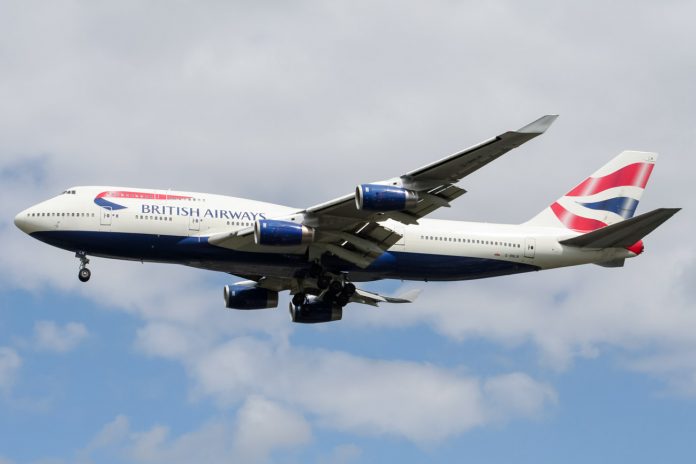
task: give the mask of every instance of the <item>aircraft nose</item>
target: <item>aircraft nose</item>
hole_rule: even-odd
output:
[[[16,215],[14,219],[14,223],[18,228],[24,232],[26,232],[28,228],[29,223],[27,214],[26,210],[25,210]]]

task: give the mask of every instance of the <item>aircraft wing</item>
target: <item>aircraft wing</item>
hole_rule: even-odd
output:
[[[541,134],[555,121],[558,115],[546,115],[516,131],[509,131],[435,162],[408,172],[398,177],[373,183],[375,185],[392,186],[418,193],[418,202],[403,210],[379,212],[360,209],[356,206],[356,194],[348,194],[333,200],[308,208],[302,212],[304,225],[311,227],[320,232],[319,240],[310,246],[310,258],[328,252],[364,268],[401,238],[399,234],[383,225],[384,221],[390,219],[406,224],[417,224],[419,219],[442,207],[449,207],[451,202],[466,192],[454,184],[502,155]]]
[[[330,201],[313,206],[288,217],[271,219],[294,221],[312,229],[314,235],[311,243],[293,250],[255,244],[253,228],[236,231],[218,233],[207,238],[210,244],[244,251],[261,252],[303,252],[307,246],[309,261],[315,261],[327,252],[365,269],[384,252],[398,242],[402,237],[398,232],[385,225],[385,221],[392,220],[405,224],[417,224],[419,219],[442,207],[449,207],[452,201],[464,194],[465,190],[454,184],[502,155],[541,134],[555,121],[558,115],[546,115],[516,131],[509,131],[435,162],[393,178],[365,185],[397,189],[402,192],[406,191],[416,199],[402,209],[376,210],[360,209],[357,204],[358,193],[351,193]]]
[[[321,216],[327,216],[379,222],[388,219],[393,219],[406,224],[417,223],[418,219],[441,207],[447,207],[451,201],[462,195],[466,191],[455,186],[460,180],[511,150],[545,132],[556,119],[558,115],[546,115],[516,131],[509,131],[435,162],[414,170],[395,178],[377,182],[372,184],[391,185],[419,192],[421,197],[417,205],[404,210],[381,213],[358,210],[355,205],[355,194],[350,194],[309,208],[304,212],[310,216],[315,216],[320,223]]]

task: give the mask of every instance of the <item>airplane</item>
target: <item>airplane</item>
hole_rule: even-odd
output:
[[[148,262],[171,263],[228,273],[246,279],[223,287],[225,307],[246,310],[278,307],[279,292],[290,291],[289,312],[294,323],[317,323],[341,320],[344,307],[351,302],[376,306],[381,303],[406,303],[414,301],[417,290],[393,298],[357,288],[355,283],[385,279],[417,281],[448,281],[478,279],[592,263],[607,267],[623,267],[625,259],[638,256],[644,251],[643,238],[681,209],[663,208],[633,216],[656,162],[657,153],[633,151],[623,152],[525,223],[514,225],[426,219],[427,215],[450,204],[467,191],[455,184],[504,154],[545,132],[558,116],[546,115],[516,131],[509,131],[437,161],[394,178],[358,185],[352,193],[304,209],[214,194],[105,186],[71,187],[55,197],[20,212],[13,220],[18,228],[38,240],[75,253],[80,262],[78,280],[89,281],[88,256]]]

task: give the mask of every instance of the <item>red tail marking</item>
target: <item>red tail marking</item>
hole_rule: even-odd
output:
[[[559,220],[568,228],[578,232],[589,232],[606,226],[606,223],[593,219],[579,216],[567,210],[557,202],[554,202],[550,207]]]
[[[605,176],[596,178],[590,177],[568,192],[565,196],[583,196],[592,195],[614,187],[623,186],[636,186],[644,189],[654,167],[654,163],[635,163],[626,166],[612,173]]]

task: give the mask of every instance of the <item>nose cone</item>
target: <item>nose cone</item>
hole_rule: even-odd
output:
[[[26,233],[28,233],[29,224],[29,220],[27,212],[25,210],[16,215],[14,219],[14,224],[21,230]]]

